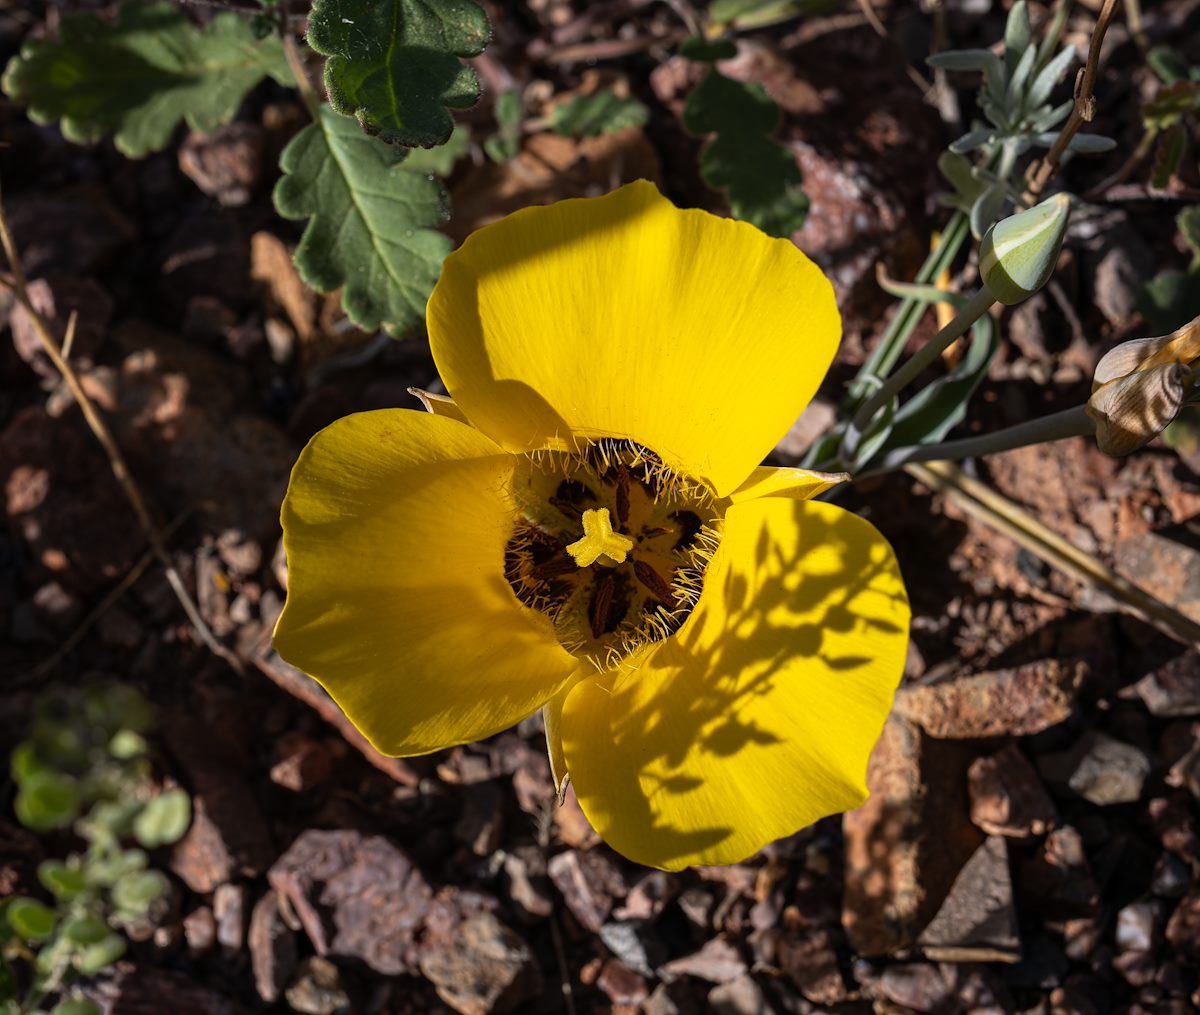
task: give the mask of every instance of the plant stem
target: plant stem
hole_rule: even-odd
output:
[[[878,466],[855,477],[863,478],[889,472],[913,463],[933,461],[953,461],[1006,451],[1025,446],[1094,433],[1095,424],[1087,414],[1085,406],[1081,405],[1051,415],[1028,421],[987,434],[936,444],[897,448],[886,454]]]
[[[301,96],[310,114],[314,121],[319,120],[319,111],[321,103],[317,95],[304,63],[303,58],[294,36],[289,31],[283,31],[280,36],[285,56]]]
[[[951,322],[920,349],[863,404],[847,427],[842,444],[842,458],[844,462],[852,462],[861,437],[879,410],[888,404],[891,399],[929,367],[949,345],[964,334],[997,301],[986,284],[964,305]]]
[[[66,383],[80,409],[87,424],[107,455],[111,469],[130,503],[150,547],[163,568],[168,581],[201,642],[213,653],[224,660],[239,674],[245,672],[241,661],[215,639],[187,590],[165,546],[160,532],[153,521],[145,500],[126,463],[123,455],[112,434],[84,389],[73,367],[64,357],[58,343],[30,299],[21,257],[2,201],[0,201],[0,243],[8,260],[11,273],[10,287],[16,300],[26,311],[44,351]]]
[[[1104,36],[1117,7],[1118,0],[1104,0],[1091,40],[1086,66],[1077,77],[1072,112],[1053,146],[1042,161],[1037,164],[1030,172],[1025,198],[1029,206],[1037,203],[1045,187],[1053,176],[1072,139],[1085,122],[1090,123],[1095,115],[1094,88]]]

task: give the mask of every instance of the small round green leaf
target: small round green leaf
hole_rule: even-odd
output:
[[[70,917],[63,925],[61,937],[75,945],[82,946],[92,945],[102,940],[110,934],[110,929],[104,921],[89,913]]]
[[[56,923],[56,915],[54,911],[36,900],[22,897],[13,900],[6,910],[5,915],[9,925],[20,937],[29,942],[42,941],[53,933]]]
[[[191,821],[191,802],[187,793],[181,789],[173,789],[151,799],[133,820],[133,831],[137,840],[143,847],[152,848],[177,842],[184,835]]]
[[[74,779],[56,772],[44,771],[32,775],[21,784],[14,803],[14,810],[19,821],[33,831],[44,832],[66,827],[74,820],[78,813],[79,801],[77,785]]]
[[[116,933],[109,933],[99,941],[84,948],[76,954],[73,960],[75,967],[83,974],[90,975],[110,965],[122,956],[126,949],[126,940]]]
[[[113,886],[111,895],[114,905],[125,914],[140,916],[166,891],[167,884],[163,875],[156,871],[138,871],[124,875]]]
[[[82,871],[69,867],[65,863],[55,860],[47,860],[38,866],[38,877],[43,886],[48,890],[60,901],[69,901],[77,896],[87,888],[87,881]]]
[[[80,998],[73,998],[62,1001],[52,1010],[51,1015],[101,1015],[101,1009],[91,1002]]]
[[[120,760],[128,760],[143,756],[147,750],[146,740],[139,734],[129,729],[122,729],[113,736],[108,745],[108,752],[114,758]]]

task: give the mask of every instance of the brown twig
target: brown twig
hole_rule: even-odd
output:
[[[313,85],[294,35],[286,31],[281,34],[282,47],[299,92],[313,120],[318,121],[321,102]]]
[[[1185,645],[1200,647],[1200,626],[1169,605],[1156,598],[1109,569],[1093,557],[1075,547],[1009,499],[966,475],[951,462],[939,461],[904,465],[905,471],[931,490],[942,493],[974,517],[1003,533],[1042,560],[1082,582],[1099,588],[1108,594],[1122,611],[1146,622]]]
[[[1031,206],[1036,203],[1055,172],[1071,141],[1084,123],[1091,123],[1095,114],[1094,89],[1104,37],[1120,0],[1104,0],[1092,35],[1086,66],[1077,74],[1074,92],[1074,104],[1071,114],[1054,144],[1046,156],[1031,169],[1025,197],[1026,202]]]
[[[2,200],[0,200],[0,240],[9,263],[11,278],[6,280],[15,298],[29,316],[43,349],[64,380],[80,408],[86,422],[106,453],[113,473],[133,508],[139,524],[154,554],[164,569],[168,581],[201,642],[239,674],[245,671],[239,659],[215,639],[196,607],[164,545],[160,532],[153,521],[145,501],[128,468],[121,450],[94,405],[43,318],[35,308],[29,295],[23,266]]]

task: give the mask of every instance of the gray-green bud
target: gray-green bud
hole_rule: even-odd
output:
[[[1065,236],[1070,208],[1070,197],[1065,194],[1058,194],[1043,202],[993,225],[982,239],[980,249],[980,271],[982,279],[999,302],[1008,305],[1020,303],[1041,289],[1053,271]]]

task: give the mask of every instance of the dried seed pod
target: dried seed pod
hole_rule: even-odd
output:
[[[1187,399],[1194,373],[1185,365],[1177,362],[1137,371],[1103,385],[1094,392],[1088,403],[1087,412],[1096,423],[1097,444],[1104,453],[1118,457],[1126,455],[1142,447],[1155,437],[1175,418]]]

